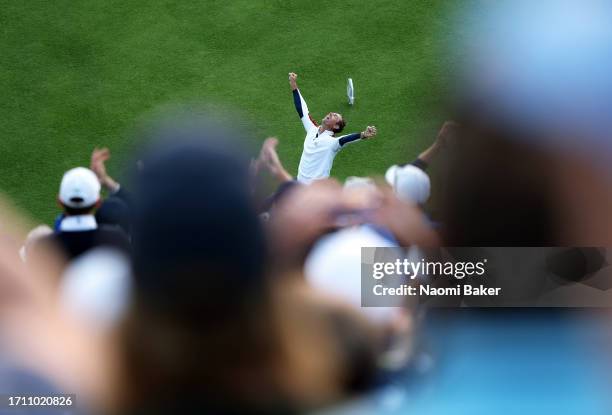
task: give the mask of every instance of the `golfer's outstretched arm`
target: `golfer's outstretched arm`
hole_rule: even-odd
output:
[[[372,126],[368,126],[365,130],[360,133],[355,133],[346,135],[339,137],[338,142],[339,146],[342,147],[348,144],[356,141],[362,139],[368,139],[375,136],[377,133],[376,127]]]
[[[345,145],[361,139],[361,133],[354,133],[350,134],[344,135],[338,138],[339,142],[339,144],[341,147]]]
[[[317,128],[318,126],[310,116],[309,111],[307,105],[300,92],[297,86],[296,80],[298,75],[294,73],[289,73],[289,80],[292,90],[295,108],[303,124],[306,131],[308,131],[312,128]]]

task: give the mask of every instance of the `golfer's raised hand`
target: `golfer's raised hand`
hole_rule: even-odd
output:
[[[297,78],[297,74],[293,72],[290,72],[289,75],[289,82],[291,86],[292,89],[297,89],[297,84],[296,82]]]
[[[377,130],[375,126],[368,126],[365,131],[364,130],[361,134],[361,138],[363,139],[367,139],[373,137],[377,134]]]

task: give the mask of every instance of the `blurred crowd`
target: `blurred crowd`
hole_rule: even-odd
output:
[[[166,123],[145,139],[146,145],[121,184],[105,170],[111,152],[105,148],[92,150],[89,168],[76,167],[63,174],[57,194],[60,211],[52,227],[40,224],[28,232],[20,249],[13,245],[21,239],[16,229],[14,237],[3,240],[3,326],[7,380],[27,375],[55,390],[75,393],[91,408],[103,411],[171,411],[195,408],[223,412],[289,412],[319,408],[367,390],[407,361],[414,322],[411,311],[402,307],[360,308],[360,246],[402,246],[439,244],[436,222],[422,209],[430,194],[430,180],[425,169],[451,143],[456,125],[445,122],[433,144],[411,163],[391,166],[383,179],[350,177],[343,185],[332,178],[307,185],[299,184],[285,171],[276,152],[277,138],[265,140],[258,155],[250,159],[241,146],[240,133],[199,120],[184,122]]]
[[[369,308],[361,307],[361,246],[421,248],[443,246],[608,246],[612,238],[612,145],[609,139],[609,117],[601,117],[612,99],[607,88],[612,61],[602,51],[611,37],[608,26],[576,29],[568,42],[558,42],[558,23],[575,16],[570,12],[549,15],[557,24],[534,24],[517,3],[514,14],[499,13],[524,24],[519,37],[491,38],[470,57],[462,87],[449,101],[449,119],[416,158],[390,166],[377,177],[349,177],[342,183],[332,178],[302,185],[286,169],[276,150],[283,143],[268,137],[254,157],[244,146],[246,133],[202,119],[177,119],[148,129],[121,182],[105,169],[111,154],[108,148],[94,149],[88,167],[74,167],[58,179],[58,216],[52,225],[29,226],[5,203],[0,244],[0,393],[75,393],[83,413],[185,413],[292,413],[319,409],[376,388],[409,364],[419,327],[418,312],[412,304]],[[534,37],[542,42],[523,42]]]

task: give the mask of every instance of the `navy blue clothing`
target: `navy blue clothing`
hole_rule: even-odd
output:
[[[296,110],[300,118],[304,116],[301,102],[300,95],[297,89],[296,89],[292,91],[293,95],[294,103]]]
[[[361,138],[361,134],[359,133],[354,133],[343,136],[339,140],[340,147],[346,144],[357,140]]]
[[[119,194],[122,190],[105,199],[100,208],[96,211],[95,216],[97,222],[102,225],[119,226],[127,235],[131,235],[131,213],[129,205]]]
[[[71,260],[77,257],[91,249],[102,246],[115,248],[127,254],[130,252],[130,243],[126,234],[119,227],[101,225],[96,229],[84,231],[74,231],[70,232],[60,231],[42,238],[34,244],[34,256],[38,247],[49,244],[64,253],[67,259]]]
[[[402,167],[408,164],[410,164],[424,171],[428,168],[428,163],[423,160],[419,158],[417,158],[412,162],[401,165]]]

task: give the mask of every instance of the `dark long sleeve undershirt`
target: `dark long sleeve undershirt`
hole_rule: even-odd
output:
[[[361,134],[359,133],[352,133],[354,134],[350,134],[340,137],[339,141],[339,145],[342,146],[343,146],[348,143],[352,142],[361,138]]]
[[[293,94],[294,104],[297,112],[300,118],[304,117],[303,116],[303,113],[300,96],[298,89],[294,89],[292,92]]]

